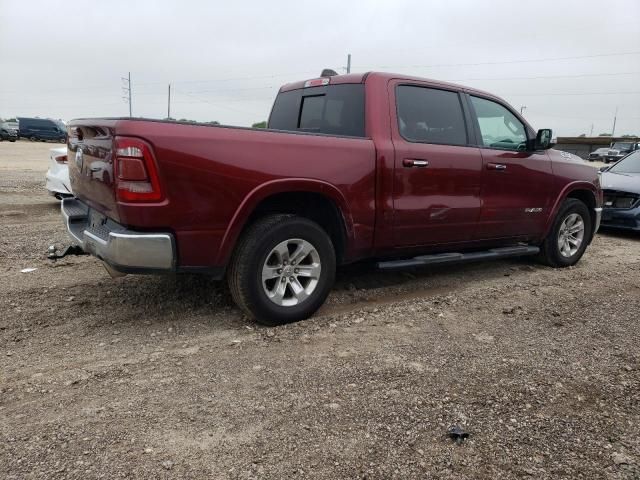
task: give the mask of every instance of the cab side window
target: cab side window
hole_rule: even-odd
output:
[[[525,150],[527,138],[525,128],[521,121],[507,109],[498,103],[479,97],[471,96],[471,101],[473,105],[477,119],[482,139],[482,144],[486,147],[507,150]]]
[[[412,142],[454,145],[467,145],[467,135],[463,112],[459,97],[457,93],[449,91],[410,85],[399,85],[396,91],[397,113],[400,133],[405,140]]]

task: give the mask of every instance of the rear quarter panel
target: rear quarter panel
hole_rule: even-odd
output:
[[[335,202],[344,217],[349,245],[348,256],[369,250],[373,241],[374,211],[375,152],[372,140],[277,132],[265,130],[186,125],[171,123],[122,120],[116,126],[117,134],[145,138],[153,146],[166,199],[162,205],[118,204],[121,223],[143,229],[167,228],[175,232],[178,240],[179,266],[184,267],[221,266],[225,264],[248,217],[258,203],[272,194],[291,191],[312,191],[325,194]]]

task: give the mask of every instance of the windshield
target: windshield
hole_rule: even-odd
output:
[[[627,173],[640,174],[640,150],[630,154],[622,159],[612,167],[608,170],[617,173]]]
[[[632,144],[630,143],[624,143],[616,142],[612,147],[613,149],[622,150],[630,149]]]

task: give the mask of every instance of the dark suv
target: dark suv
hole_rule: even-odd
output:
[[[34,141],[39,140],[43,141],[50,140],[64,142],[66,142],[67,136],[67,132],[60,124],[53,120],[36,118],[18,117],[19,127],[19,136]]]

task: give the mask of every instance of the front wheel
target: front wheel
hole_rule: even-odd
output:
[[[548,235],[541,246],[540,260],[547,265],[558,268],[571,266],[577,263],[584,253],[591,239],[591,217],[587,206],[579,200],[570,198],[564,201],[561,206]]]
[[[334,282],[336,263],[334,247],[327,233],[316,223],[308,219],[293,215],[278,214],[265,217],[252,224],[242,236],[232,256],[227,277],[233,299],[240,308],[259,323],[272,326],[288,323],[308,318],[323,304]]]

